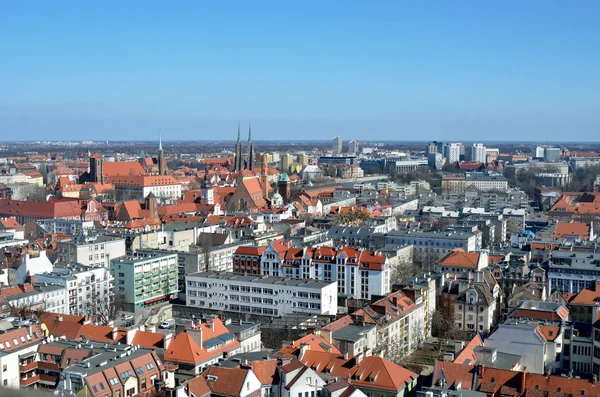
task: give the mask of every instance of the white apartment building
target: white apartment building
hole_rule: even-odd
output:
[[[499,352],[521,356],[521,365],[526,368],[529,373],[545,374],[549,371],[553,372],[561,367],[560,355],[563,349],[563,327],[555,324],[541,325],[535,322],[510,320],[503,324],[499,324],[495,332],[490,335],[484,342],[484,346],[494,348]]]
[[[5,297],[8,302],[12,307],[24,309],[29,308],[33,309],[42,308],[48,312],[69,314],[68,301],[68,295],[66,287],[58,285],[35,284],[34,286],[27,284],[22,293],[11,295]]]
[[[15,284],[25,283],[26,278],[27,274],[34,275],[45,272],[52,271],[53,265],[47,256],[45,250],[35,252],[35,251],[26,253],[23,257],[22,263],[17,269],[15,276]]]
[[[112,237],[101,235],[85,236],[87,235],[79,235],[67,240],[57,241],[58,263],[63,264],[75,263],[90,266],[110,267],[110,259],[117,259],[126,255],[126,242],[124,238]]]
[[[306,315],[332,315],[337,313],[337,282],[328,283],[314,280],[292,280],[279,277],[241,275],[233,273],[205,272],[199,272],[186,275],[186,305],[212,310],[225,311],[275,317],[295,314]]]
[[[471,161],[476,162],[485,163],[486,159],[486,148],[483,144],[479,143],[475,143],[465,147],[465,161]]]
[[[414,256],[415,260],[420,261],[427,257],[431,259],[440,258],[456,248],[461,248],[467,252],[476,251],[481,249],[482,241],[482,233],[458,232],[453,231],[433,232],[400,230],[390,232],[382,237],[386,244],[401,245],[413,245],[414,249]]]
[[[36,223],[49,233],[58,234],[64,234],[75,235],[81,233],[85,230],[89,230],[94,229],[94,222],[90,221],[52,218],[53,219],[40,219]]]
[[[448,163],[454,163],[460,161],[460,158],[461,144],[457,143],[449,143],[444,146],[444,156],[446,159]]]
[[[296,248],[289,248],[280,244],[272,244],[266,248],[261,257],[260,264],[260,274],[275,277],[288,277],[294,279],[312,279],[327,282],[337,282],[337,289],[339,294],[358,299],[370,299],[372,295],[385,295],[391,291],[389,259],[380,253],[351,247],[345,247],[339,250],[332,247]]]
[[[339,136],[337,136],[333,138],[332,145],[332,149],[334,153],[341,153],[342,151],[342,138]]]
[[[71,265],[67,266],[55,266],[51,271],[44,273],[36,274],[35,278],[37,283],[46,283],[65,287],[67,291],[68,303],[68,313],[72,315],[91,315],[101,321],[105,320],[103,317],[109,312],[113,301],[114,282],[113,275],[107,267],[93,267],[78,265]]]

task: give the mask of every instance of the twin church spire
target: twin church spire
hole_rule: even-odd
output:
[[[233,172],[238,172],[243,170],[247,170],[252,171],[254,167],[255,154],[252,139],[251,125],[249,125],[248,134],[247,150],[244,155],[243,151],[241,139],[240,125],[238,123],[238,134],[237,141],[235,147],[234,163]]]

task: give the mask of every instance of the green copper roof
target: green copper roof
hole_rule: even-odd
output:
[[[284,172],[281,176],[279,180],[281,182],[290,182],[289,176],[288,176],[287,172]]]

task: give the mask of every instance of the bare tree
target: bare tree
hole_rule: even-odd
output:
[[[417,264],[413,262],[409,262],[403,261],[390,268],[390,284],[392,285],[401,283],[421,273],[421,267]]]
[[[454,338],[458,332],[454,320],[448,311],[441,309],[437,309],[433,314],[431,318],[431,331],[433,336],[437,338],[438,342],[438,352],[441,352],[442,347],[445,342]]]
[[[210,271],[210,262],[213,243],[212,233],[202,233],[198,238],[197,244],[200,248],[203,257],[204,265],[204,271]]]
[[[407,354],[406,347],[401,339],[397,336],[389,336],[389,334],[387,339],[379,344],[384,358],[394,363],[402,365],[403,360]]]

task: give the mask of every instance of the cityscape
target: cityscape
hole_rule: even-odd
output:
[[[497,4],[498,8],[459,1],[453,9],[439,2],[427,12],[414,5],[378,4],[235,5],[189,3],[160,7],[154,1],[144,5],[40,4],[38,11],[7,3],[6,37],[14,37],[0,68],[7,94],[0,103],[0,396],[163,397],[550,397],[600,396],[600,127],[597,72],[599,68],[597,4]]]

